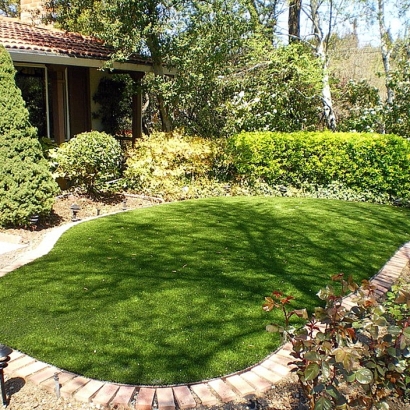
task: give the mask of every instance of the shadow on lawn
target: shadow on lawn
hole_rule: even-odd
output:
[[[50,254],[36,262],[2,279],[1,285],[5,292],[0,311],[12,317],[13,329],[5,329],[4,337],[14,345],[29,346],[33,355],[47,361],[59,357],[58,366],[96,378],[103,374],[110,380],[142,384],[165,384],[197,381],[226,374],[258,362],[278,345],[278,340],[264,332],[264,326],[276,317],[274,313],[268,316],[261,309],[263,298],[276,289],[295,296],[294,307],[317,306],[316,292],[328,283],[331,275],[340,271],[354,275],[356,281],[374,275],[408,236],[410,225],[407,211],[385,207],[321,200],[228,198],[184,202],[119,214],[77,226],[64,235]],[[21,311],[13,312],[16,302]],[[23,274],[27,280],[18,280]]]

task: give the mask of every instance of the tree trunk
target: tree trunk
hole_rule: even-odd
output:
[[[300,40],[300,18],[301,12],[302,0],[289,0],[289,8],[288,25],[288,29],[289,43],[295,42]]]
[[[323,75],[322,84],[323,82],[322,95],[323,109],[324,117],[326,121],[327,128],[334,132],[336,129],[336,118],[334,112],[331,92],[329,79],[328,68],[328,64],[326,61],[323,66]]]
[[[171,132],[173,128],[171,120],[168,109],[165,102],[164,96],[160,93],[157,94],[157,99],[162,125],[162,132]],[[154,62],[153,66],[153,70],[155,75],[164,78],[163,66],[162,62]]]
[[[379,31],[381,43],[381,51],[383,63],[385,74],[385,84],[387,92],[387,103],[392,104],[394,96],[393,91],[390,86],[391,74],[390,66],[391,46],[390,48],[391,41],[390,36],[385,24],[385,4],[384,0],[378,0],[378,7],[377,16],[379,27]]]
[[[312,15],[311,16],[316,42],[316,54],[321,63],[322,69],[322,92],[323,114],[328,129],[335,131],[337,123],[333,108],[333,104],[331,91],[329,78],[327,48],[327,40],[330,35],[331,23],[330,26],[329,31],[325,36],[323,29],[319,13],[319,9],[320,3],[316,0],[311,0],[310,2]],[[332,10],[330,10],[331,14]]]

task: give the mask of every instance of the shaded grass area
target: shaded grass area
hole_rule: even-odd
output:
[[[409,210],[377,205],[323,200],[255,197],[249,198],[223,198],[180,202],[118,214],[78,225],[64,234],[50,254],[0,279],[1,342],[54,365],[92,378],[135,384],[168,384],[197,381],[230,373],[256,363],[279,346],[279,339],[264,330],[266,324],[275,319],[275,312],[268,314],[261,309],[264,297],[276,289],[295,296],[294,306],[313,309],[319,302],[315,294],[336,273],[352,274],[356,281],[373,276],[402,244],[409,240],[410,230]]]

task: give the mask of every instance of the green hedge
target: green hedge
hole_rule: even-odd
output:
[[[347,188],[362,192],[367,192],[377,195],[386,194],[392,199],[399,198],[409,198],[410,176],[410,142],[404,138],[391,135],[319,132],[275,133],[271,132],[240,133],[228,141],[228,152],[234,173],[240,179],[249,183],[262,182],[271,185],[282,185],[300,188],[306,185],[312,185],[323,187],[338,183]]]

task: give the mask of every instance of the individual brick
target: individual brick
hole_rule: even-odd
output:
[[[255,388],[239,375],[234,375],[226,378],[226,381],[233,389],[235,391],[242,397],[244,397],[255,393]]]
[[[243,378],[250,384],[259,392],[265,392],[271,389],[272,385],[272,384],[268,382],[268,381],[252,371],[247,371],[249,372],[242,373],[241,376]]]
[[[157,396],[158,408],[160,410],[175,410],[176,407],[175,404],[172,388],[157,388],[156,392]]]
[[[63,385],[60,389],[61,396],[66,397],[70,397],[78,390],[83,387],[88,383],[89,383],[90,379],[81,376],[77,376],[72,379],[68,380],[65,384],[61,383]]]
[[[135,393],[135,386],[120,385],[120,387],[118,390],[111,403],[113,406],[116,405],[123,405],[127,406],[133,398]]]
[[[219,379],[214,379],[216,380],[213,380],[208,383],[211,387],[216,392],[223,402],[228,402],[234,400],[238,398],[237,396],[229,386],[223,380]]]
[[[174,395],[177,403],[180,409],[188,409],[195,408],[196,406],[196,402],[190,390],[187,386],[179,386],[173,388]]]
[[[38,361],[36,361],[28,365],[18,369],[15,371],[15,375],[25,378],[30,375],[37,372],[49,367],[50,366],[46,363]]]
[[[137,410],[151,410],[154,397],[155,393],[155,389],[153,388],[141,388],[138,393],[136,401],[136,406],[135,406]]]
[[[88,383],[74,394],[74,398],[77,400],[85,402],[90,402],[92,401],[92,397],[103,387],[104,383],[104,382],[99,381],[95,380],[90,380]]]
[[[203,405],[207,406],[211,406],[215,405],[219,403],[219,401],[212,393],[207,385],[203,383],[192,385],[191,386],[191,390],[196,394]]]
[[[117,385],[110,383],[106,383],[96,394],[92,399],[93,403],[102,405],[106,407],[110,404],[113,398],[119,389],[119,385]]]

